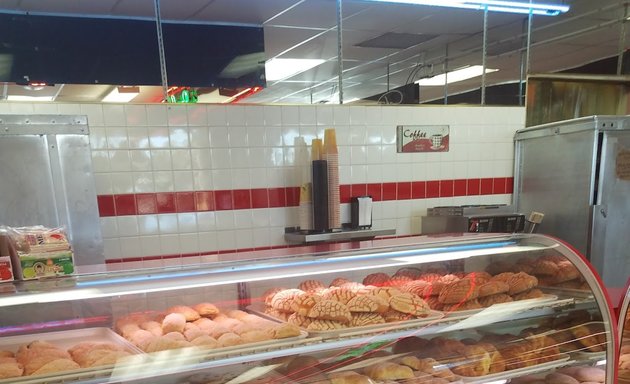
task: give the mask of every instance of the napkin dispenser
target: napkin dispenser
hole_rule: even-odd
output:
[[[359,196],[351,198],[351,227],[354,229],[364,229],[371,228],[372,224],[372,217],[373,201],[371,196]]]

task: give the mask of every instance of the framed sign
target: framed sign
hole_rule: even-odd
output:
[[[449,134],[450,130],[448,125],[399,125],[397,128],[397,153],[404,153],[427,152],[449,152]]]

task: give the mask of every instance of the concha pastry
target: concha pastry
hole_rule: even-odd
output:
[[[335,321],[327,320],[315,319],[308,325],[306,329],[310,331],[329,331],[346,328],[345,324]]]
[[[559,270],[558,266],[555,262],[547,260],[539,259],[533,265],[532,273],[536,275],[542,275],[553,276],[557,274]]]
[[[488,272],[482,271],[477,271],[469,273],[464,277],[474,280],[477,284],[481,285],[488,282],[492,279],[492,274],[491,276]]]
[[[416,280],[421,274],[422,273],[420,269],[413,267],[403,267],[398,270],[394,275],[395,276],[406,276],[412,279],[412,280]]]
[[[415,377],[412,369],[406,366],[393,363],[389,362],[382,362],[384,363],[379,363],[369,366],[364,369],[366,375],[375,380],[403,380],[412,379]]]
[[[298,285],[298,289],[302,290],[306,292],[317,292],[322,290],[326,288],[325,287],[323,283],[317,280],[305,280]]]
[[[291,307],[292,311],[298,314],[298,315],[307,316],[310,311],[313,307],[318,302],[322,300],[322,298],[311,293],[305,292],[305,293],[298,295],[293,299],[291,303]]]
[[[514,276],[516,274],[513,272],[504,272],[493,276],[494,277],[490,280],[497,280],[507,282],[510,278]]]
[[[490,281],[484,284],[479,287],[479,298],[508,292],[510,287],[507,283],[499,280],[493,280],[495,281]]]
[[[403,293],[390,298],[389,305],[395,310],[415,316],[420,317],[425,317],[429,315],[430,311],[430,307],[423,299],[416,295],[412,293]]]
[[[347,304],[348,309],[352,312],[370,312],[381,313],[386,312],[389,308],[389,303],[379,296],[369,295],[364,295],[362,296],[357,296],[351,299]]]
[[[465,278],[448,285],[443,289],[439,295],[438,299],[441,303],[450,304],[460,303],[478,298],[478,287],[473,280]]]
[[[393,322],[406,321],[414,318],[412,315],[391,309],[390,310],[382,314],[383,317],[387,323]]]
[[[371,325],[377,324],[381,324],[385,323],[385,319],[380,315],[376,313],[354,313],[350,322],[350,326],[355,327]]]
[[[441,279],[442,275],[435,273],[422,273],[418,278],[418,280],[424,280],[422,281],[432,282],[430,283],[437,281]]]
[[[452,368],[454,373],[462,376],[471,377],[485,376],[489,373],[492,362],[490,355],[486,349],[480,346],[476,345],[474,346],[466,346],[460,349],[460,353],[464,359],[463,362],[456,363]]]
[[[337,277],[330,283],[330,287],[340,287],[344,284],[347,283],[351,283],[351,281],[345,278],[341,277]]]
[[[306,328],[311,322],[315,320],[309,317],[300,315],[296,313],[293,313],[288,317],[287,322],[291,324],[293,324],[299,327]]]
[[[402,292],[398,289],[394,287],[377,287],[371,291],[371,294],[374,295],[378,296],[389,302],[389,300],[393,297],[401,294]]]
[[[460,280],[460,279],[461,278],[454,274],[449,274],[442,276],[439,280],[439,281],[444,283],[447,284],[453,283]]]
[[[395,275],[391,277],[389,281],[385,283],[385,285],[395,287],[399,287],[414,280],[408,276],[400,275],[397,276]]]
[[[273,298],[273,296],[279,292],[286,290],[286,288],[280,287],[275,287],[267,290],[263,293],[262,297],[261,297],[266,306],[271,306],[271,302]]]
[[[384,285],[390,280],[390,276],[389,275],[385,273],[379,272],[380,273],[376,273],[370,274],[363,279],[362,283],[365,285],[383,286]]]
[[[429,288],[431,284],[425,281],[421,280],[415,280],[410,282],[409,282],[404,285],[400,287],[400,291],[413,293],[421,297],[425,297],[425,292],[428,286]]]
[[[337,301],[329,300],[322,300],[312,307],[312,308],[308,314],[308,317],[324,320],[330,320],[339,322],[344,323],[349,323],[351,319],[351,314],[347,306]]]
[[[470,310],[480,309],[483,308],[479,301],[477,299],[473,299],[465,302],[453,304],[446,304],[442,307],[442,311],[447,312],[459,311]]]
[[[357,295],[350,289],[345,287],[332,287],[334,288],[329,288],[321,292],[321,298],[325,300],[332,300],[337,301],[343,304],[346,304]]]
[[[565,281],[569,281],[580,277],[580,273],[578,269],[571,262],[567,261],[563,261],[558,264],[558,273],[554,276],[557,283],[560,283]]]
[[[281,312],[289,313],[293,312],[292,307],[293,300],[299,295],[303,294],[305,292],[299,289],[288,289],[276,293],[273,297],[271,301],[271,307]]]

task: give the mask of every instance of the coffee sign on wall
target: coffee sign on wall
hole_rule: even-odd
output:
[[[427,152],[447,152],[449,149],[449,134],[450,130],[448,125],[399,125],[397,128],[397,152],[402,153]]]

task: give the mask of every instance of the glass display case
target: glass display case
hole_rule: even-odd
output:
[[[619,361],[618,359],[619,369],[618,374],[619,378],[618,382],[621,384],[630,384],[630,315],[629,311],[630,307],[630,281],[629,279],[624,293],[621,297],[619,306],[618,326],[620,345]]]
[[[87,274],[59,279],[3,284],[0,299],[0,383],[219,383],[228,384],[251,383],[543,383],[615,383],[616,330],[608,300],[590,266],[583,258],[555,239],[540,235],[495,235],[467,234],[449,237],[413,237],[311,247],[232,255],[212,263],[150,270]]]

